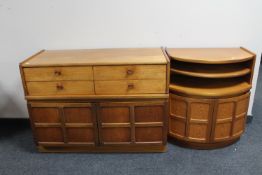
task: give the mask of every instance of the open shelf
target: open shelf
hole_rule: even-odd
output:
[[[247,82],[239,79],[222,79],[219,81],[204,79],[196,78],[185,81],[184,77],[180,76],[175,78],[170,82],[169,89],[178,93],[181,94],[188,96],[198,96],[208,98],[228,97],[244,93],[250,90],[251,89],[251,85]]]
[[[246,66],[250,64],[229,64],[213,65],[201,64],[187,63],[176,61],[172,64],[171,71],[173,73],[180,74],[189,76],[207,78],[229,78],[243,76],[248,74],[252,71],[251,70],[249,66]]]
[[[169,136],[179,143],[185,146],[200,149],[209,149],[223,147],[233,143],[238,139],[244,131],[246,115],[248,110],[249,99],[255,61],[255,54],[242,47],[240,48],[169,48],[165,50],[170,59],[170,81],[169,88],[170,92],[169,129]]]

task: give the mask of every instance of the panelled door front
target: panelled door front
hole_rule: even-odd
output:
[[[108,103],[106,102],[104,103],[100,103],[98,107],[98,122],[100,142],[103,145],[140,144],[164,144],[166,141],[166,114],[167,110],[165,106],[165,102],[112,102]]]
[[[249,93],[239,96],[230,98],[218,99],[194,99],[190,98],[182,97],[172,94],[170,94],[170,109],[169,130],[169,134],[179,139],[186,139],[190,141],[196,142],[211,143],[224,141],[239,137],[244,131],[248,105],[249,101]]]
[[[230,139],[233,137],[239,137],[244,131],[248,105],[249,101],[250,93],[246,93],[246,94],[236,97],[224,99],[219,99],[215,101],[214,115],[213,128],[211,139],[216,142],[223,141]]]
[[[55,145],[92,145],[96,145],[97,141],[96,131],[97,127],[94,107],[93,107],[91,103],[29,103],[28,106],[30,113],[32,126],[35,131],[35,139],[37,144],[50,146]]]
[[[210,99],[197,99],[181,97],[170,93],[170,112],[169,131],[171,135],[178,138],[185,139],[196,142],[202,142],[204,143],[209,141],[210,137],[212,117],[213,110],[214,100]]]

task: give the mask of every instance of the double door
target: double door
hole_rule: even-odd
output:
[[[166,141],[167,102],[164,99],[159,101],[122,102],[107,102],[87,103],[83,102],[79,103],[68,103],[46,102],[29,102],[28,106],[29,110],[32,127],[34,132],[34,136],[36,144],[44,146],[48,146],[71,145],[93,146],[114,145],[131,145],[146,144],[165,145]]]
[[[209,143],[221,142],[231,140],[240,137],[244,131],[245,127],[245,123],[248,107],[250,93],[248,93],[234,97],[229,98],[211,99],[195,98],[191,98],[180,96],[174,94],[170,94],[170,108],[169,129],[169,135],[178,139],[192,142]]]

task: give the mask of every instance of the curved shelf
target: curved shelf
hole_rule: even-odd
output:
[[[170,68],[171,72],[184,75],[195,77],[208,78],[230,78],[242,76],[249,74],[252,71],[248,68],[247,68],[236,70],[230,70],[232,69],[225,70],[227,69],[219,70],[209,69],[202,70],[195,68],[191,68],[191,69],[183,67],[179,67],[175,68]]]
[[[168,48],[167,51],[168,54],[171,58],[172,59],[185,62],[197,63],[212,64],[217,64],[234,63],[243,62],[251,59],[255,56],[254,55],[241,48],[187,48]]]
[[[226,97],[232,96],[247,92],[251,89],[251,85],[250,84],[246,82],[233,80],[225,81],[225,80],[218,82],[205,81],[201,82],[193,81],[188,81],[186,82],[182,80],[177,80],[179,81],[172,82],[170,83],[169,88],[169,89],[181,94],[188,96],[197,96],[209,98]]]

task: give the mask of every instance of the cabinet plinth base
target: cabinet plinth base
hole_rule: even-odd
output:
[[[96,153],[100,152],[104,153],[113,152],[119,153],[124,152],[135,152],[133,153],[140,152],[155,152],[157,153],[166,152],[167,148],[166,149],[166,145],[151,145],[145,146],[147,145],[139,146],[135,145],[137,146],[105,146],[95,147],[77,146],[73,147],[63,146],[37,146],[39,152],[48,153],[55,152],[59,153],[68,152],[91,152]]]
[[[235,138],[231,140],[221,142],[211,143],[204,143],[190,142],[182,140],[169,136],[168,138],[170,143],[173,143],[179,146],[193,149],[206,150],[212,149],[223,148],[233,144],[237,142],[240,138],[240,137]]]

